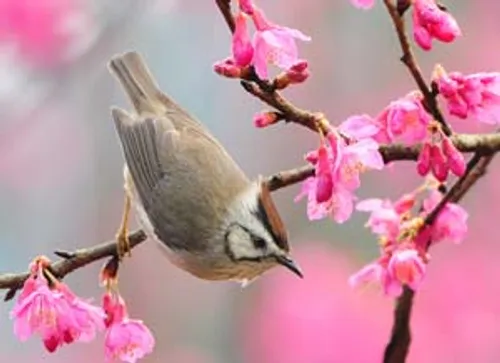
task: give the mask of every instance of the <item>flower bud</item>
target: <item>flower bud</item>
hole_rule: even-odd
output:
[[[220,61],[216,62],[213,66],[214,71],[218,74],[225,77],[230,78],[240,78],[240,77],[242,73],[242,68],[236,65],[232,59],[229,58],[222,61]]]
[[[263,128],[273,124],[277,122],[277,121],[281,119],[279,114],[275,112],[269,111],[271,112],[265,112],[259,113],[254,116],[254,125],[259,128]]]

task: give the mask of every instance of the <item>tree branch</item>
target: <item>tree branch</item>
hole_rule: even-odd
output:
[[[404,363],[410,347],[411,339],[411,333],[410,324],[414,292],[406,286],[403,293],[397,300],[396,307],[394,313],[394,320],[390,340],[386,347],[384,354],[384,363]],[[429,225],[433,223],[448,201],[457,204],[472,187],[486,172],[488,166],[494,157],[493,153],[486,155],[477,152],[471,159],[468,164],[466,172],[452,187],[445,195],[441,201],[427,217],[425,222]]]

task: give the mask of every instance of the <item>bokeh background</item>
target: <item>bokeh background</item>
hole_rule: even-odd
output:
[[[34,255],[85,246],[113,238],[122,213],[122,157],[108,112],[111,105],[127,106],[123,94],[106,69],[106,61],[115,53],[134,48],[143,54],[163,89],[205,122],[250,176],[265,174],[302,164],[302,155],[317,144],[314,135],[299,127],[283,124],[263,131],[252,127],[252,116],[263,107],[240,88],[237,82],[213,75],[211,64],[229,54],[229,34],[212,0],[0,0],[0,229],[1,233],[0,272],[23,272]],[[350,290],[346,278],[377,255],[376,242],[363,227],[366,215],[357,215],[343,226],[328,220],[312,223],[306,219],[304,203],[293,203],[297,185],[276,193],[278,205],[287,223],[296,257],[307,276],[303,281],[277,268],[244,290],[233,284],[202,282],[169,265],[152,242],[141,245],[122,268],[121,289],[133,317],[142,318],[155,333],[157,344],[153,354],[143,360],[147,363],[294,363],[379,362],[391,327],[393,302],[375,289]],[[500,163],[494,162],[488,176],[463,201],[470,214],[470,233],[463,246],[439,245],[434,250],[426,281],[416,299],[413,321],[414,340],[408,362],[462,362],[495,363],[500,361],[500,250],[496,228],[500,211]],[[347,0],[328,1],[264,0],[260,1],[274,21],[299,28],[313,37],[313,42],[301,45],[301,52],[310,62],[313,75],[306,84],[286,92],[300,106],[325,112],[331,120],[343,120],[352,113],[376,113],[392,99],[415,88],[398,59],[399,50],[387,16],[381,3],[370,12],[356,11]],[[426,75],[430,75],[434,62],[441,62],[447,69],[468,72],[500,70],[500,3],[488,0],[455,0],[448,3],[465,35],[452,45],[437,44],[432,53],[417,52]],[[0,304],[0,362],[104,362],[102,340],[69,346],[50,356],[36,338],[21,344],[13,335],[9,313],[13,302]],[[398,163],[393,171],[366,175],[359,196],[395,197],[417,185],[418,179],[410,163]],[[67,281],[79,295],[101,299],[97,279],[99,263],[70,275]],[[457,130],[488,130],[474,125],[472,121],[454,122]]]

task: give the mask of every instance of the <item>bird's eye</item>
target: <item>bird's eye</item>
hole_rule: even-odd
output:
[[[252,240],[253,244],[256,249],[265,249],[266,247],[266,242],[263,238],[257,237],[253,237]]]

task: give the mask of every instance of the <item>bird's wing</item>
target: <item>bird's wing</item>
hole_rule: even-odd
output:
[[[211,135],[185,123],[184,128],[167,116],[154,118],[128,115],[125,111],[115,108],[112,113],[127,165],[136,189],[157,236],[172,248],[183,248],[186,243],[190,243],[190,249],[203,249],[204,243],[214,234],[214,221],[221,222],[227,210],[228,201],[232,200],[248,186],[249,181],[234,161],[225,150]],[[173,112],[173,116],[178,117],[184,116]]]

